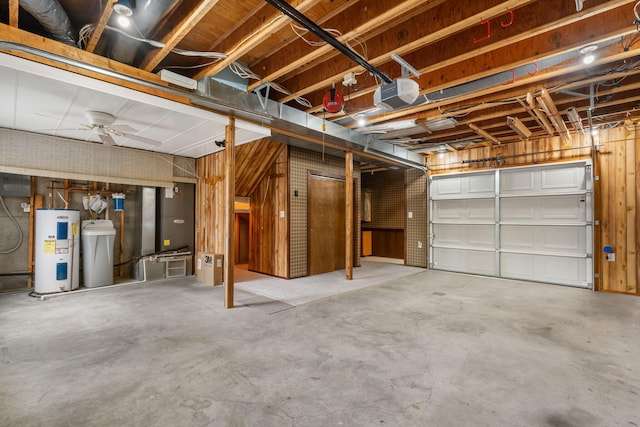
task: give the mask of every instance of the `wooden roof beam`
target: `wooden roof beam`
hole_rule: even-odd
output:
[[[9,0],[9,25],[17,28],[19,25],[19,0]]]
[[[371,35],[371,29],[376,29],[380,32],[380,27],[389,22],[396,22],[398,16],[404,16],[407,20],[414,15],[407,15],[406,11],[422,8],[424,3],[442,3],[442,0],[437,2],[430,0],[406,0],[400,4],[390,8],[384,3],[378,2],[372,5],[365,16],[360,9],[356,8],[348,13],[344,13],[337,18],[338,20],[356,23],[357,26],[337,39],[344,44],[354,39],[366,41]],[[338,56],[338,52],[334,50],[332,46],[326,44],[318,48],[310,48],[306,46],[300,46],[290,49],[295,52],[309,51],[292,59],[277,56],[269,57],[257,64],[256,67],[261,70],[267,70],[267,74],[260,80],[250,85],[249,91],[266,82],[273,81],[281,77],[302,69],[304,65],[324,57],[325,60]],[[354,70],[362,70],[362,67],[354,67]],[[327,26],[333,26],[329,22]],[[299,43],[307,44],[301,41]]]
[[[474,132],[497,145],[501,145],[501,141],[496,138],[495,137],[479,127],[472,123],[467,124]]]
[[[174,26],[172,30],[162,41],[164,45],[161,49],[150,52],[143,60],[139,67],[147,71],[152,72],[160,63],[183,39],[207,14],[220,0],[203,0],[192,12],[182,19],[178,25]]]
[[[603,38],[612,38],[626,34],[634,29],[628,25],[628,7],[620,5],[630,0],[619,0],[585,9],[580,16],[582,20],[573,15],[565,16],[568,12],[558,6],[553,11],[545,12],[548,7],[547,3],[533,4],[524,9],[530,16],[543,16],[554,21],[532,28],[530,21],[516,21],[513,25],[513,35],[502,40],[498,36],[492,39],[496,42],[470,50],[467,46],[474,29],[431,45],[429,51],[430,55],[409,55],[405,57],[412,65],[417,66],[423,75],[420,79],[420,87],[429,88],[425,92],[442,89],[513,68],[530,64],[545,57],[559,54],[575,49],[584,44],[584,34],[590,34],[592,43]],[[334,75],[337,65],[332,62],[322,66],[326,73],[314,67],[314,73],[297,76],[296,81],[302,89],[282,100],[287,102],[293,96],[301,96],[318,88],[325,88],[342,75]],[[315,106],[310,112],[321,111],[321,95],[308,97]],[[563,42],[562,48],[548,42],[551,35],[558,36]],[[364,94],[373,92],[375,85],[362,89],[357,93]],[[318,83],[317,75],[328,75],[328,78]],[[484,59],[474,61],[479,55],[484,55]],[[514,63],[513,58],[523,58]],[[594,27],[599,32],[593,35]],[[487,61],[495,62],[488,66]],[[448,77],[446,81],[442,81],[444,76]],[[377,65],[377,59],[371,62]],[[611,7],[613,2],[618,7]],[[430,65],[424,66],[426,60]],[[420,39],[426,43],[428,39]]]
[[[196,80],[204,76],[217,74],[232,63],[236,61],[253,48],[255,44],[260,43],[277,31],[289,25],[290,20],[283,18],[269,20],[266,24],[251,34],[249,38],[241,40],[235,44],[232,48],[226,51],[227,58],[217,62],[217,63],[203,69],[193,77]],[[298,11],[304,12],[322,0],[302,0],[298,2],[291,2],[291,5],[295,7]],[[274,16],[282,16],[280,15],[274,14]]]
[[[382,50],[378,52],[377,56],[367,61],[376,67],[388,63],[399,72],[401,68],[391,60],[390,54],[394,52],[403,57],[410,53],[469,29],[475,29],[479,21],[503,15],[506,9],[520,7],[534,0],[519,1],[515,0],[509,0],[498,5],[478,12],[470,16],[464,14],[469,12],[466,8],[452,10],[450,6],[445,3],[442,8],[438,8],[433,11],[435,18],[430,21],[440,22],[439,29],[434,29],[425,36],[398,46],[397,39],[397,26],[375,38],[380,41],[372,44],[383,46]],[[345,58],[338,61],[330,61],[323,67],[327,72],[319,71],[317,67],[302,75],[295,75],[296,83],[301,89],[293,94],[282,98],[280,102],[288,102],[299,96],[303,96],[308,93],[329,87],[332,82],[340,81],[344,75],[349,72],[359,73],[363,71],[362,67],[354,66],[343,68],[340,64],[350,64]],[[425,33],[425,29],[411,28],[420,24],[410,23],[411,32]],[[321,81],[318,81],[318,76],[328,76]],[[339,74],[334,73],[336,69],[340,69]],[[282,85],[289,86],[285,80]]]
[[[107,0],[103,11],[98,22],[95,27],[92,33],[85,49],[88,52],[94,52],[97,45],[113,12],[113,4],[118,0]]]
[[[548,93],[544,88],[541,92],[540,96],[535,99],[547,115],[558,133],[568,144],[571,140],[568,128],[567,127],[552,99]]]

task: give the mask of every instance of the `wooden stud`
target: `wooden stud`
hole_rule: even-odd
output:
[[[287,19],[273,19],[253,33],[249,40],[245,39],[241,40],[238,44],[231,48],[226,59],[219,61],[215,64],[205,68],[195,75],[195,79],[210,75],[214,75],[221,71],[250,51],[255,48],[255,46],[263,41],[267,38],[272,37],[274,33],[283,28],[289,26],[291,20]],[[299,4],[295,6],[298,11],[303,12],[319,3],[319,0],[304,0]]]
[[[229,117],[229,123],[226,128],[225,139],[226,143],[225,148],[225,192],[224,231],[225,248],[224,249],[224,276],[225,298],[225,308],[234,308],[234,289],[235,235],[235,211],[234,207],[235,197],[235,118]]]
[[[19,24],[19,0],[9,0],[9,26],[14,27],[18,28]]]
[[[172,49],[176,47],[196,26],[220,0],[204,0],[176,26],[172,30],[163,40],[164,46],[160,50],[152,51],[141,63],[140,68],[151,72],[170,53]]]
[[[85,49],[88,52],[94,52],[97,45],[113,12],[113,5],[117,0],[107,0],[102,13],[99,20],[91,34],[90,38]]]
[[[345,235],[345,258],[346,280],[353,280],[353,251],[354,229],[353,225],[354,201],[353,168],[353,152],[347,151],[345,154],[345,161],[346,177],[345,184],[346,188],[345,197],[345,226],[346,230]]]

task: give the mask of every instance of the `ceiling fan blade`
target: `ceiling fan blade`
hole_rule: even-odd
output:
[[[110,125],[112,126],[108,126],[115,131],[123,133],[129,133],[138,132],[138,130],[128,125]]]
[[[112,146],[116,145],[116,143],[112,136],[106,133],[103,134],[99,133],[98,135],[103,144],[107,146]]]
[[[149,145],[154,146],[159,146],[163,144],[159,141],[154,140],[147,138],[138,136],[126,133],[123,133],[122,136],[130,139],[136,141]]]

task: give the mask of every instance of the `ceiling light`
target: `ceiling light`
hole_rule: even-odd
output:
[[[113,9],[115,13],[121,16],[125,16],[128,17],[133,15],[133,5],[131,0],[120,0],[113,4]]]
[[[594,62],[595,58],[594,52],[598,49],[598,45],[589,45],[580,49],[579,52],[583,57],[583,60],[582,58],[584,64],[590,64]]]
[[[161,80],[169,83],[189,89],[193,90],[197,88],[197,81],[195,80],[170,71],[165,69],[161,69],[159,73]]]
[[[125,28],[129,27],[130,23],[129,17],[120,15],[120,16],[117,17],[117,21],[120,26],[124,28]]]
[[[567,116],[572,124],[575,130],[580,131],[584,133],[584,128],[582,124],[582,120],[576,108],[572,107],[567,110]]]
[[[363,117],[362,117],[358,119],[358,126],[363,127],[366,125],[366,119]]]

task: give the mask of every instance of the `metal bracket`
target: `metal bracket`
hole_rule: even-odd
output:
[[[271,86],[270,81],[269,83],[268,81],[261,84],[254,89],[254,92],[257,96],[260,103],[262,107],[265,112],[267,111],[267,103],[269,98],[269,94]],[[266,91],[264,97],[262,95],[261,90],[266,87]]]

